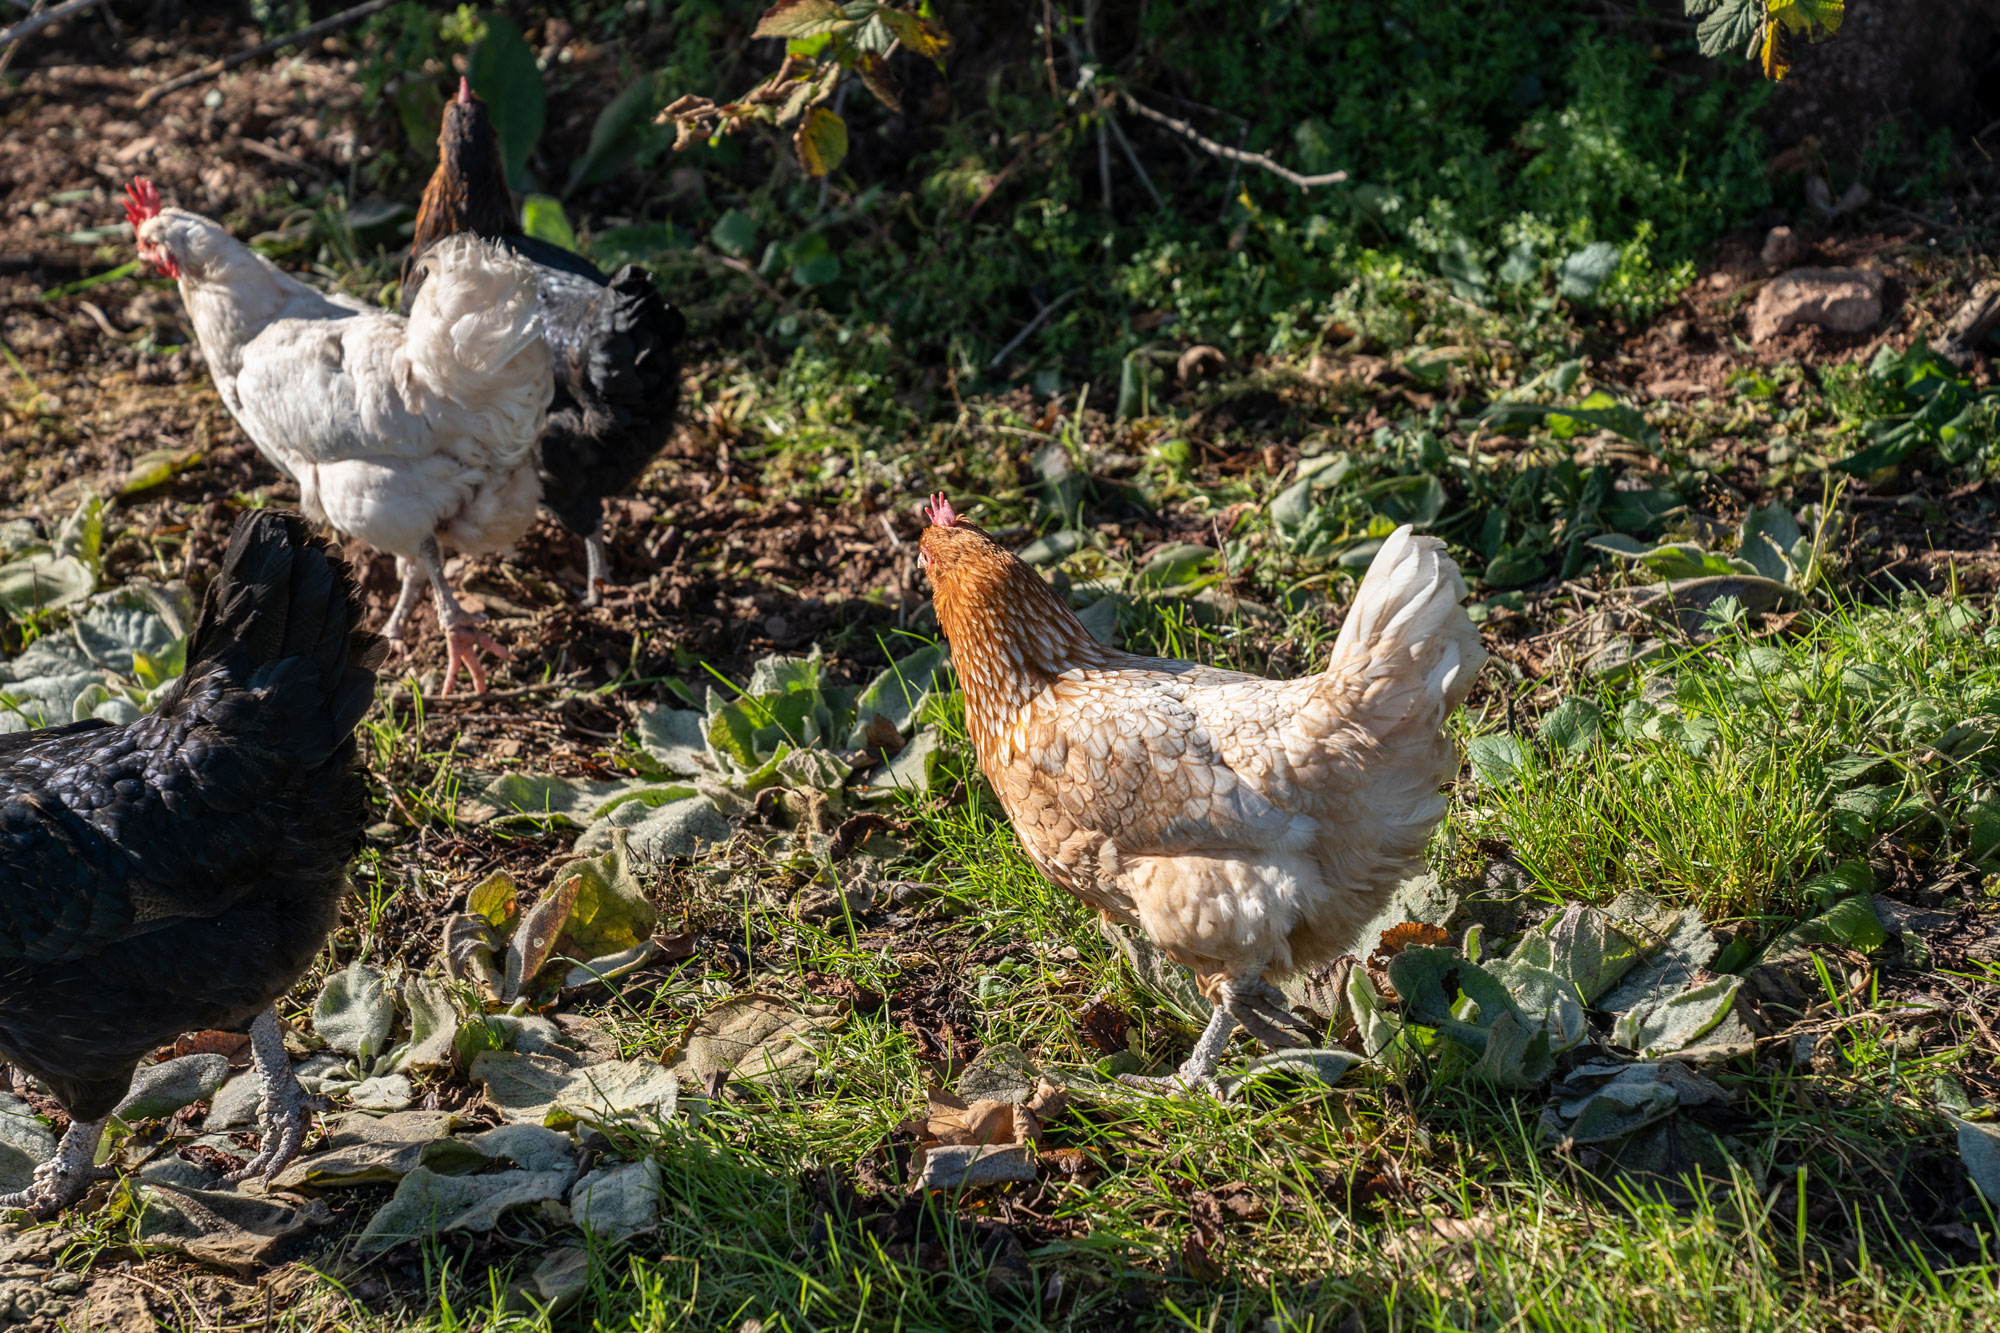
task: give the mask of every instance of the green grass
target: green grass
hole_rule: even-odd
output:
[[[1637,887],[1696,903],[1713,918],[1795,912],[1802,904],[1794,888],[1807,876],[1893,837],[1935,859],[1981,861],[2000,843],[2000,810],[1990,792],[2000,767],[1992,716],[2000,706],[2000,626],[1991,607],[1907,595],[1891,606],[1854,606],[1815,617],[1804,634],[1753,638],[1738,625],[1646,664],[1622,683],[1580,696],[1569,712],[1595,730],[1581,736],[1544,727],[1540,743],[1521,745],[1499,759],[1460,825],[1465,835],[1503,837],[1546,892],[1601,900]]]

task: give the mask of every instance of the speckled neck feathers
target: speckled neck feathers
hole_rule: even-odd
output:
[[[985,753],[1012,724],[1022,708],[1066,670],[1107,666],[1118,656],[1095,639],[1053,589],[1036,572],[976,530],[962,525],[948,530],[951,539],[927,543],[940,623],[952,647],[954,666],[964,690],[968,722],[976,747]]]

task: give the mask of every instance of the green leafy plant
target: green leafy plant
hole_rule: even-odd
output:
[[[661,111],[658,122],[677,126],[676,150],[757,123],[793,127],[792,143],[800,164],[810,177],[824,177],[838,166],[848,151],[848,127],[841,115],[827,104],[848,75],[858,79],[889,110],[901,112],[900,90],[889,69],[888,56],[900,46],[940,65],[952,42],[948,33],[927,13],[929,5],[907,10],[874,0],[854,0],[844,5],[831,0],[781,0],[766,11],[752,36],[786,40],[786,58],[778,71],[738,101],[720,105],[694,94],[680,98]]]
[[[553,988],[582,986],[616,977],[643,965],[656,950],[651,935],[658,916],[630,869],[624,830],[615,830],[610,851],[557,869],[546,892],[532,904],[523,904],[517,882],[505,872],[497,873],[469,891],[466,912],[446,919],[443,959],[452,978],[474,983],[487,1003],[501,1008],[536,999]]]
[[[1696,41],[1704,55],[1718,58],[1740,48],[1745,58],[1755,54],[1767,79],[1782,80],[1791,68],[1790,44],[1799,37],[1816,42],[1836,34],[1844,16],[1845,0],[1686,0],[1685,11],[1689,18],[1700,18]]]
[[[1863,478],[1907,462],[1929,448],[1945,463],[1956,466],[1972,460],[2000,429],[2000,388],[1975,389],[1969,377],[1920,342],[1902,351],[1885,344],[1863,371],[1865,407],[1872,409],[1861,431],[1868,444],[1836,464],[1844,471]]]

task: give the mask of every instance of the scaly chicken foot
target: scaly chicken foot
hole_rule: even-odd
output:
[[[407,627],[427,580],[424,570],[419,564],[399,556],[396,563],[401,585],[397,601],[381,632],[393,650],[400,651],[406,648]]]
[[[1119,1082],[1142,1091],[1171,1094],[1202,1088],[1220,1099],[1224,1094],[1215,1074],[1221,1055],[1239,1025],[1255,1039],[1273,1049],[1297,1048],[1317,1036],[1306,1022],[1290,1010],[1281,991],[1262,979],[1252,982],[1223,981],[1218,989],[1220,999],[1188,1060],[1169,1076],[1122,1075]],[[1303,1033],[1304,1041],[1292,1034]]]
[[[583,607],[596,607],[602,602],[601,590],[609,581],[608,559],[600,527],[585,538],[586,563],[587,567],[586,590],[581,602]]]
[[[224,1177],[224,1183],[235,1183],[261,1175],[269,1182],[296,1156],[310,1128],[312,1111],[333,1109],[328,1099],[308,1093],[297,1079],[284,1048],[282,1029],[274,1007],[259,1015],[250,1028],[252,1053],[262,1089],[259,1116],[263,1137],[258,1154],[238,1170]]]
[[[94,1182],[115,1175],[109,1166],[94,1166],[93,1161],[107,1120],[101,1118],[95,1121],[73,1121],[61,1139],[54,1157],[36,1168],[30,1185],[24,1190],[0,1196],[0,1209],[25,1209],[39,1219],[49,1218],[82,1197]]]
[[[447,639],[447,661],[440,693],[451,694],[461,665],[465,667],[476,693],[484,693],[487,687],[484,670],[476,655],[481,648],[504,660],[511,660],[511,653],[477,626],[483,618],[466,611],[454,597],[445,578],[442,555],[435,537],[425,539],[420,554],[432,587],[439,620]]]

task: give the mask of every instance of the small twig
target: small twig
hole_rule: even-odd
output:
[[[878,516],[892,544],[892,549],[900,549],[902,543],[887,514],[883,513]]]
[[[1171,211],[1136,154],[1134,149],[1108,105],[1103,110],[1103,119],[1108,124],[1122,151],[1157,207],[1164,212]]]
[[[792,302],[773,287],[754,268],[743,261],[730,256],[718,254],[704,246],[696,246],[692,251],[700,258],[720,265],[746,277],[766,296],[778,304],[781,309],[790,309]]]
[[[1044,306],[989,362],[989,369],[995,369],[1022,344],[1062,305],[1077,294],[1082,289],[1072,289]]]
[[[329,178],[327,172],[317,164],[288,151],[252,138],[245,137],[238,140],[238,146],[283,166],[313,175],[323,180]]]
[[[165,95],[207,81],[241,65],[260,58],[288,46],[305,42],[348,27],[395,4],[399,0],[367,0],[359,4],[312,25],[291,32],[169,80],[146,91],[136,100],[135,109],[143,110]]]
[[[104,0],[68,0],[54,8],[34,14],[9,28],[0,31],[0,45],[12,43],[33,34],[43,28],[79,12],[101,4]]]
[[[1227,160],[1260,167],[1303,189],[1346,183],[1350,174],[1344,170],[1312,176],[1303,175],[1284,167],[1265,155],[1228,147],[1206,137],[1189,124],[1141,104],[1128,93],[1121,91],[1120,95],[1127,106],[1135,112],[1184,136],[1211,154]]]

